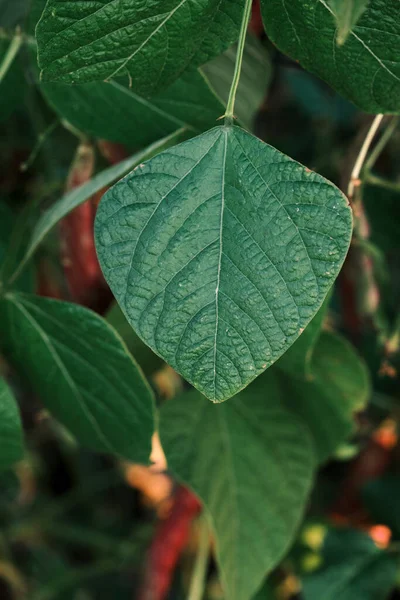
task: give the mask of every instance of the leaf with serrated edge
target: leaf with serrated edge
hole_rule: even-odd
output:
[[[326,0],[261,0],[262,15],[266,31],[271,40],[280,50],[299,62],[305,68],[323,79],[337,91],[364,111],[374,113],[400,113],[400,25],[398,0],[373,0],[367,7],[346,41],[341,47],[337,45],[337,27],[334,13]]]
[[[138,462],[148,463],[151,447],[151,439],[154,429],[153,396],[150,388],[121,340],[112,328],[100,317],[91,311],[78,305],[22,294],[9,294],[0,301],[1,321],[1,342],[6,353],[28,379],[50,412],[62,422],[80,442],[97,451],[111,453]]]
[[[264,379],[260,390],[257,382],[227,403],[216,405],[210,403],[196,391],[190,392],[168,402],[162,407],[160,417],[160,436],[169,467],[176,476],[194,490],[204,503],[216,540],[216,556],[225,589],[225,597],[231,600],[249,600],[261,585],[265,577],[280,561],[289,548],[304,510],[311,485],[314,465],[313,447],[308,431],[299,420],[282,407],[271,371]]]
[[[318,310],[341,267],[350,242],[352,218],[347,200],[334,185],[237,127],[219,127],[160,154],[114,186],[103,198],[97,214],[95,232],[97,251],[104,274],[128,320],[142,339],[157,353],[211,400],[222,401],[240,391],[288,349]]]
[[[188,66],[199,66],[219,54],[238,39],[244,4],[244,0],[146,0],[103,0],[100,4],[96,2],[77,2],[61,0],[49,0],[37,27],[38,59],[43,81],[58,81],[66,83],[85,83],[91,81],[111,79],[121,75],[128,76],[134,90],[147,96],[164,89],[181,75]]]
[[[23,457],[22,426],[20,416],[16,402],[9,387],[5,381],[0,376],[0,470],[6,469]]]

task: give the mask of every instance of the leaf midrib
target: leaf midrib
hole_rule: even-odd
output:
[[[216,398],[216,381],[217,375],[216,371],[217,349],[218,326],[219,304],[219,291],[221,275],[221,269],[223,250],[223,223],[225,203],[225,180],[226,164],[227,152],[228,130],[223,129],[224,141],[223,164],[222,167],[221,194],[220,230],[219,231],[219,255],[217,271],[217,280],[215,294],[215,305],[216,317],[213,356],[213,374],[214,398]]]

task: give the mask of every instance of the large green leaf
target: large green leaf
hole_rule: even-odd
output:
[[[95,230],[98,255],[106,278],[128,320],[142,339],[158,354],[211,400],[222,401],[237,393],[282,355],[295,340],[320,307],[344,260],[351,236],[351,212],[344,196],[329,182],[237,127],[217,127],[210,131],[160,154],[114,186],[104,197],[98,210]]]
[[[372,0],[349,35],[345,44],[338,46],[336,42],[337,28],[333,11],[326,0],[261,0],[263,18],[266,30],[272,41],[285,53],[301,63],[304,67],[328,82],[333,88],[367,112],[378,113],[400,113],[400,63],[398,59],[400,52],[400,25],[398,0]]]
[[[59,0],[49,0],[37,27],[38,58],[43,80],[70,83],[82,83],[98,80],[112,79],[119,75],[128,75],[134,91],[147,95],[163,89],[179,77],[189,64],[197,66],[218,55],[238,38],[245,0],[132,0],[102,0],[98,2],[82,2]]]
[[[109,82],[93,82],[78,86],[45,83],[40,86],[46,98],[58,114],[80,130],[94,136],[126,144],[131,147],[141,147],[151,143],[183,127],[193,134],[199,133],[214,124],[224,111],[223,105],[210,89],[204,77],[195,70],[182,77],[162,93],[149,100],[137,94],[122,79]]]
[[[328,0],[328,3],[333,10],[335,15],[338,29],[337,34],[337,38],[339,45],[343,44],[367,7],[369,0]]]
[[[268,52],[261,42],[254,35],[248,34],[246,40],[244,51],[241,74],[235,102],[235,113],[240,122],[250,129],[252,128],[255,116],[265,98],[267,89],[272,73],[271,64]],[[210,85],[225,104],[227,103],[234,72],[237,50],[237,43],[224,53],[202,67],[202,70],[208,78]]]
[[[0,470],[6,469],[15,462],[21,459],[23,455],[22,429],[20,417],[17,405],[14,397],[6,382],[0,376]]]
[[[1,342],[6,352],[27,378],[47,407],[82,443],[98,451],[110,452],[138,462],[147,462],[151,449],[151,437],[154,429],[153,400],[151,391],[122,341],[114,331],[100,316],[78,305],[23,294],[10,294],[1,299]]]
[[[162,407],[160,417],[160,436],[169,467],[176,476],[191,487],[204,502],[216,539],[216,552],[226,596],[230,600],[249,600],[261,585],[265,577],[282,558],[291,544],[306,503],[312,480],[314,458],[311,440],[307,430],[299,420],[282,407],[272,373],[266,376],[260,389],[257,382],[229,402],[217,405],[210,403],[196,391],[190,392],[168,402]]]
[[[370,381],[368,372],[364,363],[349,343],[339,335],[328,332],[322,332],[314,348],[311,369],[313,379],[309,381],[292,380],[282,377],[281,382],[285,389],[285,403],[297,415],[303,419],[311,431],[313,435],[319,461],[324,461],[334,452],[336,448],[348,438],[354,429],[354,413],[364,408],[370,393]]]
[[[359,531],[343,529],[344,530],[331,531],[326,538],[323,550],[323,567],[314,574],[304,578],[303,592],[305,600],[385,600],[396,583],[397,562],[396,557],[378,549],[372,540],[365,534]]]

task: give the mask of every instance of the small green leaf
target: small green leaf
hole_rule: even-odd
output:
[[[150,347],[211,400],[222,401],[239,392],[286,351],[317,312],[340,269],[348,249],[351,233],[352,217],[346,198],[329,182],[237,127],[218,127],[206,133],[160,154],[114,186],[104,197],[98,210],[95,231],[97,251],[104,274],[125,315],[138,334]]]
[[[285,403],[297,416],[303,419],[312,433],[316,447],[318,459],[323,462],[350,436],[354,428],[354,413],[364,408],[370,393],[370,381],[368,372],[364,363],[349,343],[339,335],[323,331],[314,348],[311,370],[313,377],[313,381],[288,380],[285,376],[280,380],[285,389]]]
[[[304,509],[312,481],[314,458],[311,439],[303,424],[282,407],[273,376],[269,374],[263,380],[262,388],[258,388],[257,382],[227,403],[217,405],[210,403],[198,392],[192,391],[164,404],[160,416],[160,436],[169,467],[176,476],[191,487],[204,502],[216,539],[216,555],[228,600],[249,600],[261,585],[266,576],[282,558],[291,544]]]
[[[336,20],[338,29],[337,34],[337,42],[339,45],[343,45],[347,39],[350,33],[366,9],[369,2],[369,0],[327,0],[334,13]]]
[[[243,9],[244,0],[152,0],[148,2],[141,0],[105,0],[100,3],[92,2],[66,2],[62,0],[49,0],[37,27],[38,59],[43,81],[57,81],[67,83],[83,83],[114,78],[123,75],[128,76],[135,91],[147,96],[164,89],[179,77],[188,66],[198,66],[218,55],[238,38]]]
[[[6,352],[27,378],[47,407],[76,437],[79,441],[97,451],[108,452],[139,462],[147,462],[151,449],[151,439],[154,429],[153,396],[139,369],[126,349],[122,341],[108,324],[93,312],[77,305],[28,295],[10,294],[1,299],[1,340]]]
[[[267,33],[271,40],[280,50],[299,62],[305,68],[323,79],[341,94],[366,112],[379,113],[400,113],[400,63],[398,59],[400,52],[400,25],[398,0],[372,0],[351,32],[345,44],[338,46],[336,42],[337,30],[334,12],[327,0],[261,0],[262,16]],[[351,0],[343,0],[347,4]]]
[[[323,567],[315,573],[303,578],[303,592],[305,600],[357,600],[374,600],[387,598],[396,583],[397,561],[396,557],[378,549],[372,540],[363,532],[347,529],[329,532],[324,544],[323,553]]]
[[[0,376],[0,470],[5,470],[15,462],[19,460],[23,457],[24,449],[23,450],[22,427],[19,411],[15,400],[10,389],[5,381]]]
[[[198,71],[193,71],[183,76],[166,90],[149,100],[139,95],[122,80],[114,80],[109,83],[103,82],[94,82],[78,86],[42,83],[40,87],[46,99],[58,114],[80,130],[94,136],[125,144],[131,147],[143,147],[183,127],[193,135],[202,131],[213,125],[224,111],[224,107],[209,87],[204,77]]]
[[[270,82],[272,71],[271,64],[268,52],[260,41],[254,36],[248,33],[244,50],[240,80],[235,102],[235,113],[239,121],[249,129],[252,129],[255,116],[265,98],[267,89]],[[210,84],[226,106],[233,77],[236,58],[237,43],[224,53],[203,66],[202,70],[206,75]]]

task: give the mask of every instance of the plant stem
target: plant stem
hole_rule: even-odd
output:
[[[201,516],[199,546],[194,567],[189,591],[188,600],[202,600],[204,593],[207,568],[208,564],[210,543],[208,526],[205,515]]]
[[[360,178],[360,174],[367,156],[368,151],[375,136],[379,128],[384,117],[384,114],[378,114],[374,119],[371,125],[365,138],[352,171],[348,187],[347,194],[350,201],[353,199],[355,190],[358,184]]]
[[[393,191],[399,193],[400,191],[400,183],[392,182],[386,179],[368,172],[367,172],[364,179],[365,183],[369,183],[370,185],[379,187]]]
[[[2,82],[13,62],[18,53],[23,41],[22,35],[19,27],[9,45],[8,49],[0,66],[0,83]]]
[[[399,117],[393,117],[379,140],[370,155],[364,166],[364,171],[368,172],[372,169],[383,150],[393,134],[398,125],[399,121]]]
[[[244,49],[248,25],[251,18],[252,0],[246,0],[240,32],[236,57],[235,68],[226,109],[224,116],[227,124],[231,123],[234,118],[234,108],[236,95],[240,77]]]

